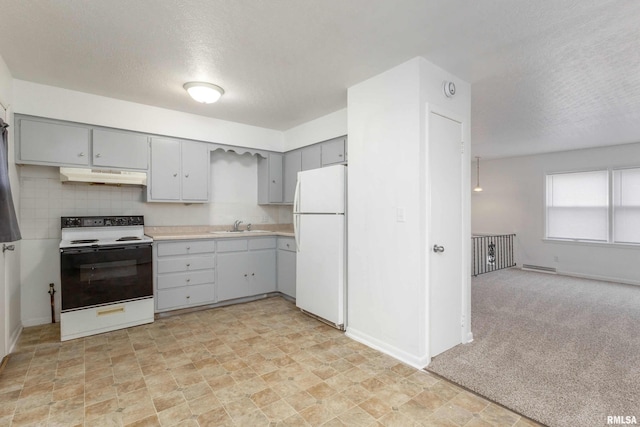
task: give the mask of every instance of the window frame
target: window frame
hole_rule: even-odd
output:
[[[614,171],[633,169],[640,170],[640,165],[636,166],[604,167],[597,167],[586,169],[582,169],[558,171],[545,171],[544,175],[543,208],[544,212],[543,241],[558,243],[576,244],[600,246],[611,247],[624,247],[631,248],[640,246],[640,242],[621,242],[615,241],[615,223],[614,190]],[[548,181],[548,176],[578,173],[603,172],[607,171],[607,240],[576,239],[568,238],[549,237],[549,219],[548,214],[549,210],[548,201],[549,194]]]

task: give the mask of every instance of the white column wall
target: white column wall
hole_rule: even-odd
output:
[[[464,118],[467,138],[470,110],[470,86],[456,78],[460,96],[454,100],[447,100],[442,91],[443,81],[454,77],[421,58],[415,58],[349,89],[348,98],[349,169],[348,184],[349,199],[348,210],[348,306],[347,335],[416,367],[428,365],[428,280],[426,243],[428,223],[428,180],[426,138],[426,110],[428,102]],[[398,207],[405,210],[405,222],[397,222]],[[464,220],[469,223],[469,203],[466,197]],[[464,257],[460,269],[468,271],[468,257]],[[468,301],[462,301],[465,312],[469,312]]]

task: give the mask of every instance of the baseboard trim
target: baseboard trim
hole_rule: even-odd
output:
[[[0,375],[1,375],[5,368],[9,360],[10,355],[8,354],[3,357],[3,358],[0,362]]]
[[[584,274],[572,272],[558,271],[557,274],[565,276],[580,278],[585,279],[601,281],[617,283],[640,286],[640,282],[626,279],[603,276]]]
[[[419,357],[406,352],[358,330],[348,326],[345,335],[354,340],[394,358],[401,362],[420,370],[424,369],[430,362],[430,358],[426,356]]]
[[[14,330],[11,335],[9,339],[8,353],[12,353],[14,350],[17,344],[23,330],[23,326],[22,325],[18,325]]]
[[[36,318],[32,319],[22,320],[23,327],[39,326],[51,323],[51,317],[44,317],[40,318]],[[58,323],[60,319],[56,319],[57,324]]]

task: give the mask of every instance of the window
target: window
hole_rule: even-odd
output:
[[[633,169],[622,169],[613,171],[613,241],[619,243],[640,243],[640,168]]]
[[[640,167],[631,169],[623,169],[551,174],[546,176],[546,238],[555,239],[618,243],[640,243]]]

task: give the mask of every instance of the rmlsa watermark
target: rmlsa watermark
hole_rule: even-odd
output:
[[[637,425],[637,421],[636,416],[607,415],[609,416],[606,417],[606,421],[608,425]]]

